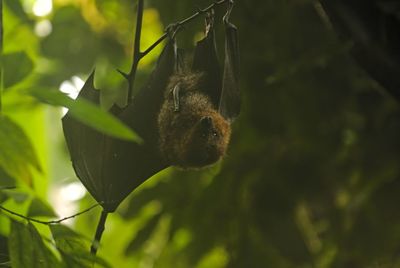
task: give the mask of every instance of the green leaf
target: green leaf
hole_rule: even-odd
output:
[[[6,89],[20,82],[27,76],[32,72],[34,66],[32,61],[25,52],[12,52],[14,53],[3,54],[4,80],[4,88]]]
[[[0,167],[13,178],[22,180],[30,184],[32,176],[30,170],[30,166],[35,167],[39,171],[41,170],[36,153],[30,141],[27,136],[21,128],[7,117],[0,114]]]
[[[3,186],[5,187],[0,187],[0,203],[1,203],[11,198],[15,203],[20,204],[24,203],[29,197],[29,194],[17,190],[12,187]]]
[[[14,190],[5,190],[3,193],[7,195],[10,199],[11,198],[18,204],[24,203],[29,197],[29,194],[27,193],[22,192]]]
[[[9,196],[3,192],[1,190],[0,193],[0,204],[3,203],[9,199]]]
[[[52,207],[48,204],[42,200],[38,198],[34,198],[32,201],[28,210],[27,216],[30,217],[40,216],[53,217],[57,217],[57,216]]]
[[[16,185],[15,179],[13,178],[8,174],[0,167],[0,189],[6,188],[10,188]]]
[[[11,262],[13,267],[17,268],[22,267],[34,267],[33,262],[34,264],[34,247],[33,243],[30,243],[31,238],[30,233],[26,227],[22,224],[12,220],[11,225],[11,231],[9,237],[8,243]]]
[[[25,225],[15,221],[11,221],[11,230],[9,238],[9,248],[10,256],[12,267],[17,268],[24,268],[29,267],[36,268],[54,268],[61,267],[61,265],[51,251],[47,248],[42,239],[40,235],[34,226],[30,222],[27,227]]]
[[[61,224],[56,224],[58,225],[51,225],[49,226],[54,239],[56,243],[57,248],[62,251],[66,253],[70,253],[75,251],[86,250],[88,249],[84,242],[84,237],[72,230],[66,226]]]
[[[57,247],[62,257],[66,268],[91,268],[95,263],[105,268],[112,267],[102,259],[98,257],[92,255],[89,251],[89,246],[84,243],[85,238],[80,235],[67,227],[63,225],[50,225],[50,229],[51,231]]]
[[[27,15],[20,1],[10,0],[5,0],[5,2],[9,8],[15,15],[19,17],[22,22],[31,23],[32,23],[32,21]]]
[[[133,241],[130,242],[125,251],[126,256],[127,255],[132,254],[138,252],[138,251],[150,237],[152,235],[156,228],[158,224],[162,214],[160,213],[158,214],[157,214],[147,222],[143,229],[140,230],[136,235]]]
[[[122,139],[135,141],[140,143],[142,141],[140,137],[128,127],[125,125],[117,118],[111,114],[90,102],[84,99],[73,100],[66,95],[58,91],[44,90],[30,90],[29,93],[41,101],[56,106],[63,106],[69,109],[69,114],[77,120],[103,133]]]

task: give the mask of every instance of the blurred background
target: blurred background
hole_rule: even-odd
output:
[[[361,69],[348,53],[353,43],[341,40],[321,16],[320,6],[312,0],[289,0],[241,1],[237,0],[231,20],[239,29],[241,64],[242,113],[235,123],[230,149],[224,161],[211,168],[199,171],[185,171],[169,168],[152,177],[132,193],[109,218],[98,254],[114,267],[167,268],[280,267],[400,267],[400,261],[400,171],[400,104]],[[75,97],[92,70],[96,67],[96,86],[103,91],[103,106],[120,101],[119,96],[127,86],[116,68],[127,71],[130,67],[137,0],[5,0],[4,15],[4,44],[6,76],[3,111],[21,126],[32,142],[42,167],[42,173],[29,168],[29,175],[16,179],[1,173],[0,185],[19,185],[4,205],[22,213],[35,201],[52,208],[59,217],[68,216],[95,203],[74,174],[62,132],[60,120],[65,110],[43,104],[20,92],[25,88],[59,90]],[[196,12],[196,8],[208,6],[210,1],[147,0],[144,14],[142,48],[148,47],[162,34],[165,27]],[[93,237],[100,210],[96,209],[66,223],[86,237]],[[199,18],[185,27],[178,37],[179,44],[190,52],[202,35],[203,20]],[[139,89],[152,69],[163,46],[159,46],[140,63],[136,84]],[[8,232],[8,219],[0,214],[0,232],[3,238]],[[223,40],[222,23],[218,23],[217,36],[222,60]],[[221,7],[217,11],[219,20],[226,8]]]

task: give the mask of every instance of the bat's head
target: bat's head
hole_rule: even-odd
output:
[[[185,141],[184,147],[185,149],[182,156],[184,161],[184,165],[188,167],[203,167],[215,163],[225,155],[228,145],[230,137],[230,125],[220,114],[215,111],[210,111],[210,113],[200,117],[194,125]]]
[[[161,154],[167,164],[184,168],[199,168],[210,165],[216,162],[224,156],[226,152],[230,138],[231,131],[229,122],[217,111],[210,98],[205,92],[202,73],[190,73],[188,74],[178,74],[173,76],[166,91],[165,100],[158,116],[159,144]],[[179,109],[175,109],[178,104]]]

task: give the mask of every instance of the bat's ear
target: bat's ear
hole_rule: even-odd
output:
[[[232,121],[239,115],[240,111],[240,107],[239,74],[239,58],[238,37],[237,30],[236,26],[229,21],[230,16],[233,6],[233,1],[231,0],[229,2],[228,9],[223,19],[225,31],[225,55],[224,70],[222,82],[222,92],[219,105],[219,111],[223,117],[231,121]]]
[[[214,12],[212,9],[207,15],[206,19],[205,36],[202,40],[198,41],[195,50],[193,61],[192,70],[196,72],[203,72],[205,76],[204,79],[204,85],[201,90],[211,99],[215,107],[219,106],[222,84],[222,77],[221,70],[217,54],[215,37],[214,26]]]

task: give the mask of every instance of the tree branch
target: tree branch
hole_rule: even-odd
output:
[[[156,41],[151,45],[143,52],[141,54],[142,57],[146,56],[151,51],[166,38],[167,38],[168,34],[169,27],[172,27],[176,29],[185,25],[204,13],[206,13],[217,6],[221,5],[232,0],[221,0],[216,2],[215,2],[209,6],[203,9],[200,9],[195,13],[189,17],[180,21],[176,23],[170,24],[166,29],[164,34]]]
[[[135,37],[133,53],[133,60],[131,69],[128,75],[127,74],[128,82],[128,103],[132,101],[133,88],[137,69],[139,62],[142,57],[140,50],[140,44],[142,25],[144,6],[144,0],[139,0],[138,2],[137,19],[136,24]]]
[[[75,214],[58,220],[48,221],[44,221],[28,217],[24,215],[17,213],[2,206],[0,206],[0,210],[6,211],[6,212],[10,214],[24,219],[29,221],[38,223],[46,225],[57,224],[69,219],[74,218],[91,210],[100,205],[99,203],[96,204],[80,212]]]
[[[134,82],[138,65],[141,59],[149,53],[156,47],[165,39],[168,37],[168,32],[171,28],[176,30],[190,22],[195,19],[199,16],[206,13],[217,6],[221,5],[232,0],[223,0],[217,1],[207,7],[203,9],[198,9],[198,11],[189,17],[180,21],[176,23],[171,24],[166,27],[164,34],[145,50],[142,53],[140,50],[140,39],[142,23],[143,15],[143,0],[139,0],[138,6],[137,19],[135,38],[134,50],[132,67],[129,74],[125,74],[120,71],[128,80],[128,102],[131,102],[132,98]]]
[[[96,255],[101,238],[103,233],[105,229],[105,224],[108,214],[108,212],[104,210],[102,210],[102,211],[96,231],[94,239],[91,246],[91,253],[94,255]]]

